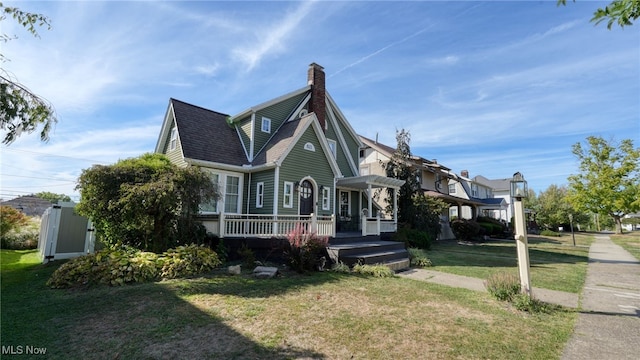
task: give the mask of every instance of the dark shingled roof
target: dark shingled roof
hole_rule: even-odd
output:
[[[254,160],[254,165],[260,165],[278,161],[285,153],[290,144],[305,127],[312,121],[311,113],[304,118],[287,122],[280,127],[269,142],[264,149],[261,150]]]
[[[178,133],[181,139],[182,150],[185,158],[240,166],[248,163],[242,144],[235,129],[227,124],[228,115],[220,113],[171,98],[171,103],[173,107]]]

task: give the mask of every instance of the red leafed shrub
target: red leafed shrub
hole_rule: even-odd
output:
[[[328,243],[328,237],[320,237],[314,232],[307,231],[305,227],[299,224],[287,236],[289,246],[285,253],[287,259],[291,268],[296,271],[302,273],[308,271],[313,271],[323,267],[321,265]]]

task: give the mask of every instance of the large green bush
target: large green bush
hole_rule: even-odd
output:
[[[476,221],[464,219],[457,219],[451,222],[451,228],[454,234],[458,240],[468,241],[472,240],[480,234],[482,229]]]
[[[14,208],[7,206],[0,206],[0,248],[4,249],[19,250],[33,249],[37,248],[40,226],[40,217],[29,217]]]
[[[48,280],[47,285],[53,288],[65,288],[89,285],[102,284],[114,286],[137,282],[144,282],[164,278],[172,278],[192,275],[209,271],[221,264],[215,252],[207,248],[195,245],[189,245],[171,249],[161,255],[150,252],[141,251],[130,247],[126,247],[118,249],[104,249],[94,253],[72,259],[59,267]]]
[[[393,236],[393,240],[405,243],[408,247],[413,247],[423,249],[430,249],[431,244],[434,239],[432,234],[422,231],[410,228],[407,226],[402,226]]]

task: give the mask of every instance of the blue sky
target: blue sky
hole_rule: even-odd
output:
[[[9,146],[1,146],[1,195],[3,199],[43,191],[70,194],[76,201],[75,181],[83,169],[153,151],[170,97],[231,115],[306,85],[307,66],[314,61],[326,68],[327,89],[358,133],[394,146],[396,128],[410,131],[412,152],[445,165],[455,171],[468,170],[471,176],[482,175],[491,179],[510,177],[516,171],[522,172],[533,190],[540,192],[552,184],[565,185],[567,176],[579,170],[570,146],[593,135],[615,140],[631,138],[640,147],[640,24],[607,30],[605,23],[596,26],[589,22],[593,12],[609,2],[579,1],[558,7],[554,1],[431,1],[385,2],[362,1],[272,2],[163,1],[59,2],[5,1],[4,5],[47,15],[52,20],[52,30],[40,29],[41,38],[33,38],[9,18],[1,23],[1,32],[20,37],[2,45],[2,53],[11,60],[1,66],[33,91],[53,103],[59,118],[48,143],[40,143],[36,134],[25,135]]]

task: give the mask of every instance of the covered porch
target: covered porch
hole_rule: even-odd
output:
[[[360,194],[359,199],[366,195],[367,202],[363,204],[361,200],[358,206],[360,219],[359,230],[362,236],[378,235],[397,231],[397,199],[400,188],[406,181],[378,175],[364,175],[353,177],[343,178],[336,180],[336,189],[341,190],[357,191]],[[393,189],[393,211],[391,219],[382,218],[380,210],[374,217],[374,210],[373,191],[376,189]]]

